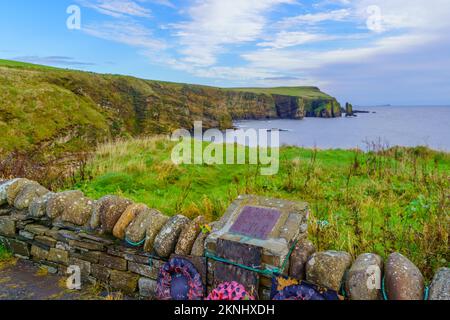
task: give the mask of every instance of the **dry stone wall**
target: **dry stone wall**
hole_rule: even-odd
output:
[[[210,235],[203,233],[202,228],[205,222],[202,217],[191,220],[181,215],[169,217],[158,211],[117,196],[106,196],[96,201],[88,198],[80,191],[53,193],[32,180],[20,179],[0,180],[0,243],[14,253],[16,257],[32,260],[52,273],[66,274],[68,266],[79,265],[83,282],[91,283],[101,282],[128,295],[151,299],[155,299],[158,273],[168,258],[181,256],[192,262],[201,274],[205,285],[209,290],[214,282],[216,262],[205,258],[205,252],[213,239],[228,230],[226,219],[233,219],[238,205],[259,198],[249,196],[239,197],[220,221],[211,223],[212,231]],[[266,247],[278,246],[286,239],[298,239],[284,272],[298,280],[304,280],[338,291],[344,289],[348,298],[355,300],[375,300],[383,298],[381,287],[383,277],[386,299],[424,299],[426,286],[420,270],[405,257],[398,253],[391,254],[384,263],[381,257],[373,254],[363,254],[354,260],[348,253],[335,251],[316,252],[313,244],[307,240],[305,222],[286,209],[282,214],[280,233],[272,232],[272,238],[268,238]],[[450,273],[448,268],[441,268],[437,273],[429,287],[430,299],[441,300],[450,300]],[[269,299],[270,277],[262,277],[258,289],[259,299]],[[266,251],[262,251],[265,264],[279,264],[277,255],[268,260]],[[290,208],[284,200],[277,200],[275,205],[281,208]],[[234,240],[231,233],[228,240]],[[380,274],[373,276],[378,269]]]

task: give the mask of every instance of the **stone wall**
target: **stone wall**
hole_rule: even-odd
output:
[[[99,281],[128,295],[140,295],[147,298],[154,298],[157,278],[161,266],[175,253],[195,261],[194,256],[203,255],[203,247],[204,235],[200,233],[201,218],[191,220],[180,215],[169,218],[155,210],[116,196],[107,196],[96,201],[86,198],[80,191],[69,191],[58,193],[50,192],[35,182],[25,179],[15,179],[7,181],[0,181],[0,242],[17,257],[24,259],[30,259],[46,268],[52,273],[66,274],[67,266],[76,265],[80,267],[83,281],[91,283]]]
[[[181,256],[191,261],[201,274],[205,285],[209,290],[214,282],[216,261],[205,258],[205,249],[214,237],[227,230],[224,220],[232,216],[234,203],[220,222],[212,223],[212,231],[209,236],[201,231],[204,221],[202,217],[192,220],[180,215],[169,217],[142,204],[134,204],[129,200],[115,196],[106,196],[96,201],[86,198],[81,191],[51,192],[35,182],[25,179],[0,180],[0,243],[13,252],[16,257],[29,259],[46,268],[52,273],[65,274],[68,266],[75,265],[80,267],[83,281],[90,283],[101,282],[128,295],[154,299],[156,292],[156,282],[160,268],[170,257]],[[352,299],[378,300],[382,298],[381,279],[385,278],[385,291],[389,299],[423,299],[426,291],[422,274],[407,258],[398,253],[392,253],[384,264],[382,258],[374,254],[364,254],[354,260],[348,253],[335,251],[317,252],[312,243],[307,240],[304,216],[297,218],[291,212],[297,210],[297,206],[290,207],[280,199],[276,204],[281,208],[286,208],[285,220],[281,220],[281,233],[275,234],[272,245],[284,239],[290,239],[284,245],[288,246],[297,243],[290,257],[285,273],[298,280],[304,280],[338,291],[345,289],[347,296]],[[446,267],[438,271],[429,289],[430,299],[450,300],[450,271]],[[258,283],[258,295],[260,299],[269,299],[270,277],[262,277]],[[240,197],[236,203],[254,200],[258,197]]]

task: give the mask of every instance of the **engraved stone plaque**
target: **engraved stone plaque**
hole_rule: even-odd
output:
[[[270,208],[257,207],[249,206],[245,206],[239,216],[230,229],[230,232],[257,239],[266,240],[268,236],[277,223],[282,213],[278,210]]]

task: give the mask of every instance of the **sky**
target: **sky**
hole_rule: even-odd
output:
[[[133,75],[141,78],[229,87],[304,86],[317,86],[342,102],[348,101],[358,105],[394,104],[399,105],[450,105],[450,1],[446,0],[254,0],[51,0],[0,0],[0,58],[105,73]]]

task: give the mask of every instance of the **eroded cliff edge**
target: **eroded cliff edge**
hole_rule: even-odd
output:
[[[314,87],[282,88],[247,88],[227,89],[204,86],[145,80],[126,76],[108,75],[22,64],[18,65],[0,61],[0,156],[15,151],[48,151],[54,156],[73,152],[89,150],[99,142],[113,138],[151,134],[165,134],[179,128],[192,129],[194,121],[202,120],[204,128],[231,128],[233,120],[242,119],[274,119],[278,118],[299,119],[306,117],[341,117],[341,109],[339,103],[333,98]]]

